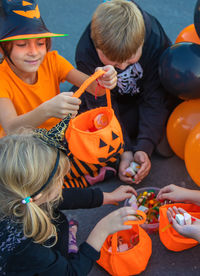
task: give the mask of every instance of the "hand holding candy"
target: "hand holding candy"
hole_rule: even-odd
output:
[[[149,158],[147,154],[143,151],[138,151],[134,153],[134,161],[138,163],[140,166],[139,171],[138,169],[136,176],[135,174],[134,180],[135,184],[139,184],[148,174],[150,170],[151,166],[151,163]]]
[[[103,205],[108,204],[116,204],[117,202],[124,201],[126,199],[130,199],[133,195],[137,195],[137,194],[134,188],[130,186],[126,185],[122,185],[113,191],[109,193],[104,192],[104,198]]]
[[[200,220],[196,218],[191,217],[191,224],[187,224],[185,220],[183,224],[183,219],[180,220],[180,216],[176,216],[179,215],[181,215],[184,219],[184,213],[187,213],[184,209],[180,208],[178,208],[174,206],[172,210],[172,208],[168,208],[167,215],[170,223],[172,223],[173,228],[180,234],[186,237],[195,239],[196,240],[199,242],[200,242]]]

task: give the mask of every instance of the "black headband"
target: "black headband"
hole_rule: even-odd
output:
[[[44,185],[37,191],[33,194],[30,196],[32,198],[39,194],[42,190],[44,190],[46,186],[47,186],[54,176],[57,170],[59,164],[60,156],[60,150],[57,151],[57,156],[55,164],[53,169]]]

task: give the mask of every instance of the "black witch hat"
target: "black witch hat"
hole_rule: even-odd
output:
[[[0,0],[0,42],[7,41],[37,38],[67,36],[67,34],[59,34],[51,33],[47,28],[40,15],[39,6],[38,8],[37,0],[30,0],[26,1],[20,0]]]

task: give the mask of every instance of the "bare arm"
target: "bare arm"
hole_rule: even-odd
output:
[[[8,133],[22,126],[28,126],[37,127],[49,118],[46,115],[43,111],[43,106],[41,105],[37,108],[23,115],[18,116],[15,108],[12,102],[9,98],[0,98],[0,123],[2,126],[5,132]]]
[[[22,115],[18,115],[14,106],[11,100],[7,98],[0,98],[0,123],[6,133],[8,133],[17,129],[22,126],[26,127],[27,126],[35,128],[39,126],[48,119],[53,117],[63,119],[68,113],[72,113],[73,117],[76,115],[79,108],[80,100],[72,97],[73,93],[71,92],[64,92],[47,101],[43,103],[33,110]]]

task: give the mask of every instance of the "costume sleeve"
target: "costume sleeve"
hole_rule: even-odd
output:
[[[66,81],[66,77],[69,72],[73,69],[74,69],[74,66],[63,57],[56,52],[58,51],[53,51],[52,54],[52,65],[54,69],[54,71],[56,67],[58,78],[59,83],[62,82]]]
[[[31,242],[22,250],[18,249],[14,256],[10,257],[7,264],[7,276],[26,276],[30,275],[47,276],[45,275],[52,276],[58,275],[61,276],[86,276],[90,271],[93,265],[94,261],[98,260],[101,254],[95,250],[95,249],[85,242],[80,245],[78,253],[74,254],[69,254],[67,258],[63,257],[59,252],[54,250],[35,243]]]
[[[144,73],[142,82],[143,90],[141,93],[141,101],[139,105],[139,127],[138,134],[135,146],[133,148],[133,152],[143,150],[150,156],[162,137],[166,122],[170,112],[169,103],[169,97],[160,82],[158,70],[159,64],[159,59],[165,49],[171,45],[170,41],[164,32],[159,22],[155,18],[151,16],[151,20],[152,28],[150,36],[145,43],[143,50],[144,54],[142,57],[142,62],[145,64],[143,69]],[[147,60],[146,65],[145,63],[145,59]]]
[[[10,98],[12,101],[13,96],[12,95],[12,89],[9,84],[9,82],[6,77],[5,74],[6,73],[0,72],[1,73],[0,82],[0,98]]]
[[[98,188],[93,189],[93,188],[82,189],[78,188],[73,188],[69,189],[65,188],[64,190],[63,188],[63,200],[59,206],[60,211],[61,210],[74,209],[85,209],[98,207],[102,205],[103,203],[103,192]]]

